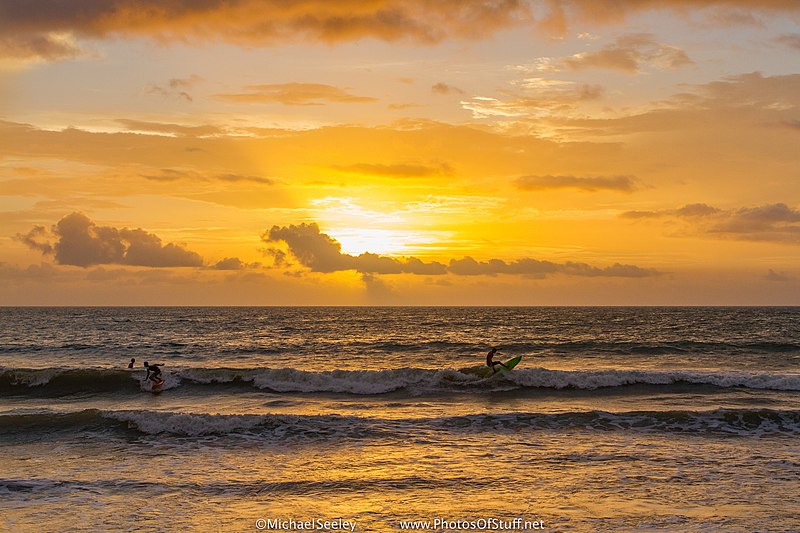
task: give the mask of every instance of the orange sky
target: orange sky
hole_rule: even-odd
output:
[[[377,1],[110,1],[0,0],[0,301],[9,305],[800,305],[800,5],[790,0],[658,0],[624,3],[601,0]]]

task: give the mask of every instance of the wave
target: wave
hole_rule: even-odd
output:
[[[432,393],[529,390],[588,390],[617,388],[640,385],[664,388],[673,385],[690,385],[784,391],[800,391],[800,373],[679,370],[553,370],[541,368],[525,368],[488,377],[475,375],[482,367],[437,370],[414,368],[375,370],[338,370],[314,372],[288,368],[177,368],[163,374],[165,381],[162,390],[191,387],[245,386],[275,393],[340,393],[362,395],[375,395],[401,391],[415,395]],[[66,368],[20,369],[0,369],[0,395],[62,395],[80,393],[138,393],[142,388],[139,381],[144,377],[141,371],[102,369],[72,369]]]
[[[293,440],[305,442],[324,440],[330,441],[392,439],[437,439],[443,432],[459,434],[480,433],[522,433],[526,431],[571,430],[723,434],[743,436],[800,435],[800,410],[740,409],[719,409],[707,411],[636,411],[616,413],[596,410],[561,413],[528,413],[482,414],[429,418],[386,419],[335,415],[236,414],[225,415],[158,411],[106,411],[89,409],[70,413],[44,412],[0,415],[0,436],[55,438],[59,433],[76,434],[118,432],[132,432],[142,435],[160,435],[182,437],[202,437],[209,436],[253,438],[282,441]]]

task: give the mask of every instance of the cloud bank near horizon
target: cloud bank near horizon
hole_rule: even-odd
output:
[[[586,263],[569,261],[562,263],[526,258],[509,261],[498,259],[478,261],[471,257],[450,260],[448,264],[435,261],[427,262],[415,257],[394,258],[366,252],[356,256],[342,252],[340,243],[327,234],[322,232],[316,222],[284,226],[274,226],[262,235],[262,239],[268,246],[267,252],[274,257],[276,266],[285,266],[289,264],[286,252],[278,247],[282,244],[286,246],[291,257],[312,272],[327,273],[352,270],[367,276],[379,274],[396,274],[437,275],[452,274],[462,276],[476,276],[517,275],[532,278],[541,278],[555,274],[589,277],[613,277],[636,278],[656,276],[662,274],[656,270],[632,265],[616,263],[607,267],[598,267]]]

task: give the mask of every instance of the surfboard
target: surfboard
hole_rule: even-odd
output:
[[[163,385],[164,385],[165,381],[163,380],[159,382],[154,382],[151,380],[142,380],[140,383],[140,388],[142,391],[156,393],[160,393]]]
[[[499,374],[510,371],[518,365],[522,359],[522,355],[512,358],[503,364],[507,367],[505,368],[499,365],[495,367],[496,371],[493,371],[489,366],[478,366],[459,369],[460,373],[476,375],[482,377],[490,377],[496,374]]]

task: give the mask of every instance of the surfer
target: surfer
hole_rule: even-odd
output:
[[[493,373],[497,371],[495,367],[497,365],[499,365],[507,369],[509,368],[501,362],[497,361],[493,361],[493,357],[498,351],[497,347],[493,347],[487,354],[486,365],[493,369]]]
[[[147,374],[144,381],[150,380],[157,384],[163,383],[164,381],[161,377],[161,371],[160,366],[163,366],[163,364],[159,365],[155,364],[149,365],[147,361],[145,361],[144,366],[147,370]]]
[[[128,366],[128,369],[132,369],[134,368],[135,358],[131,358],[130,362]]]

